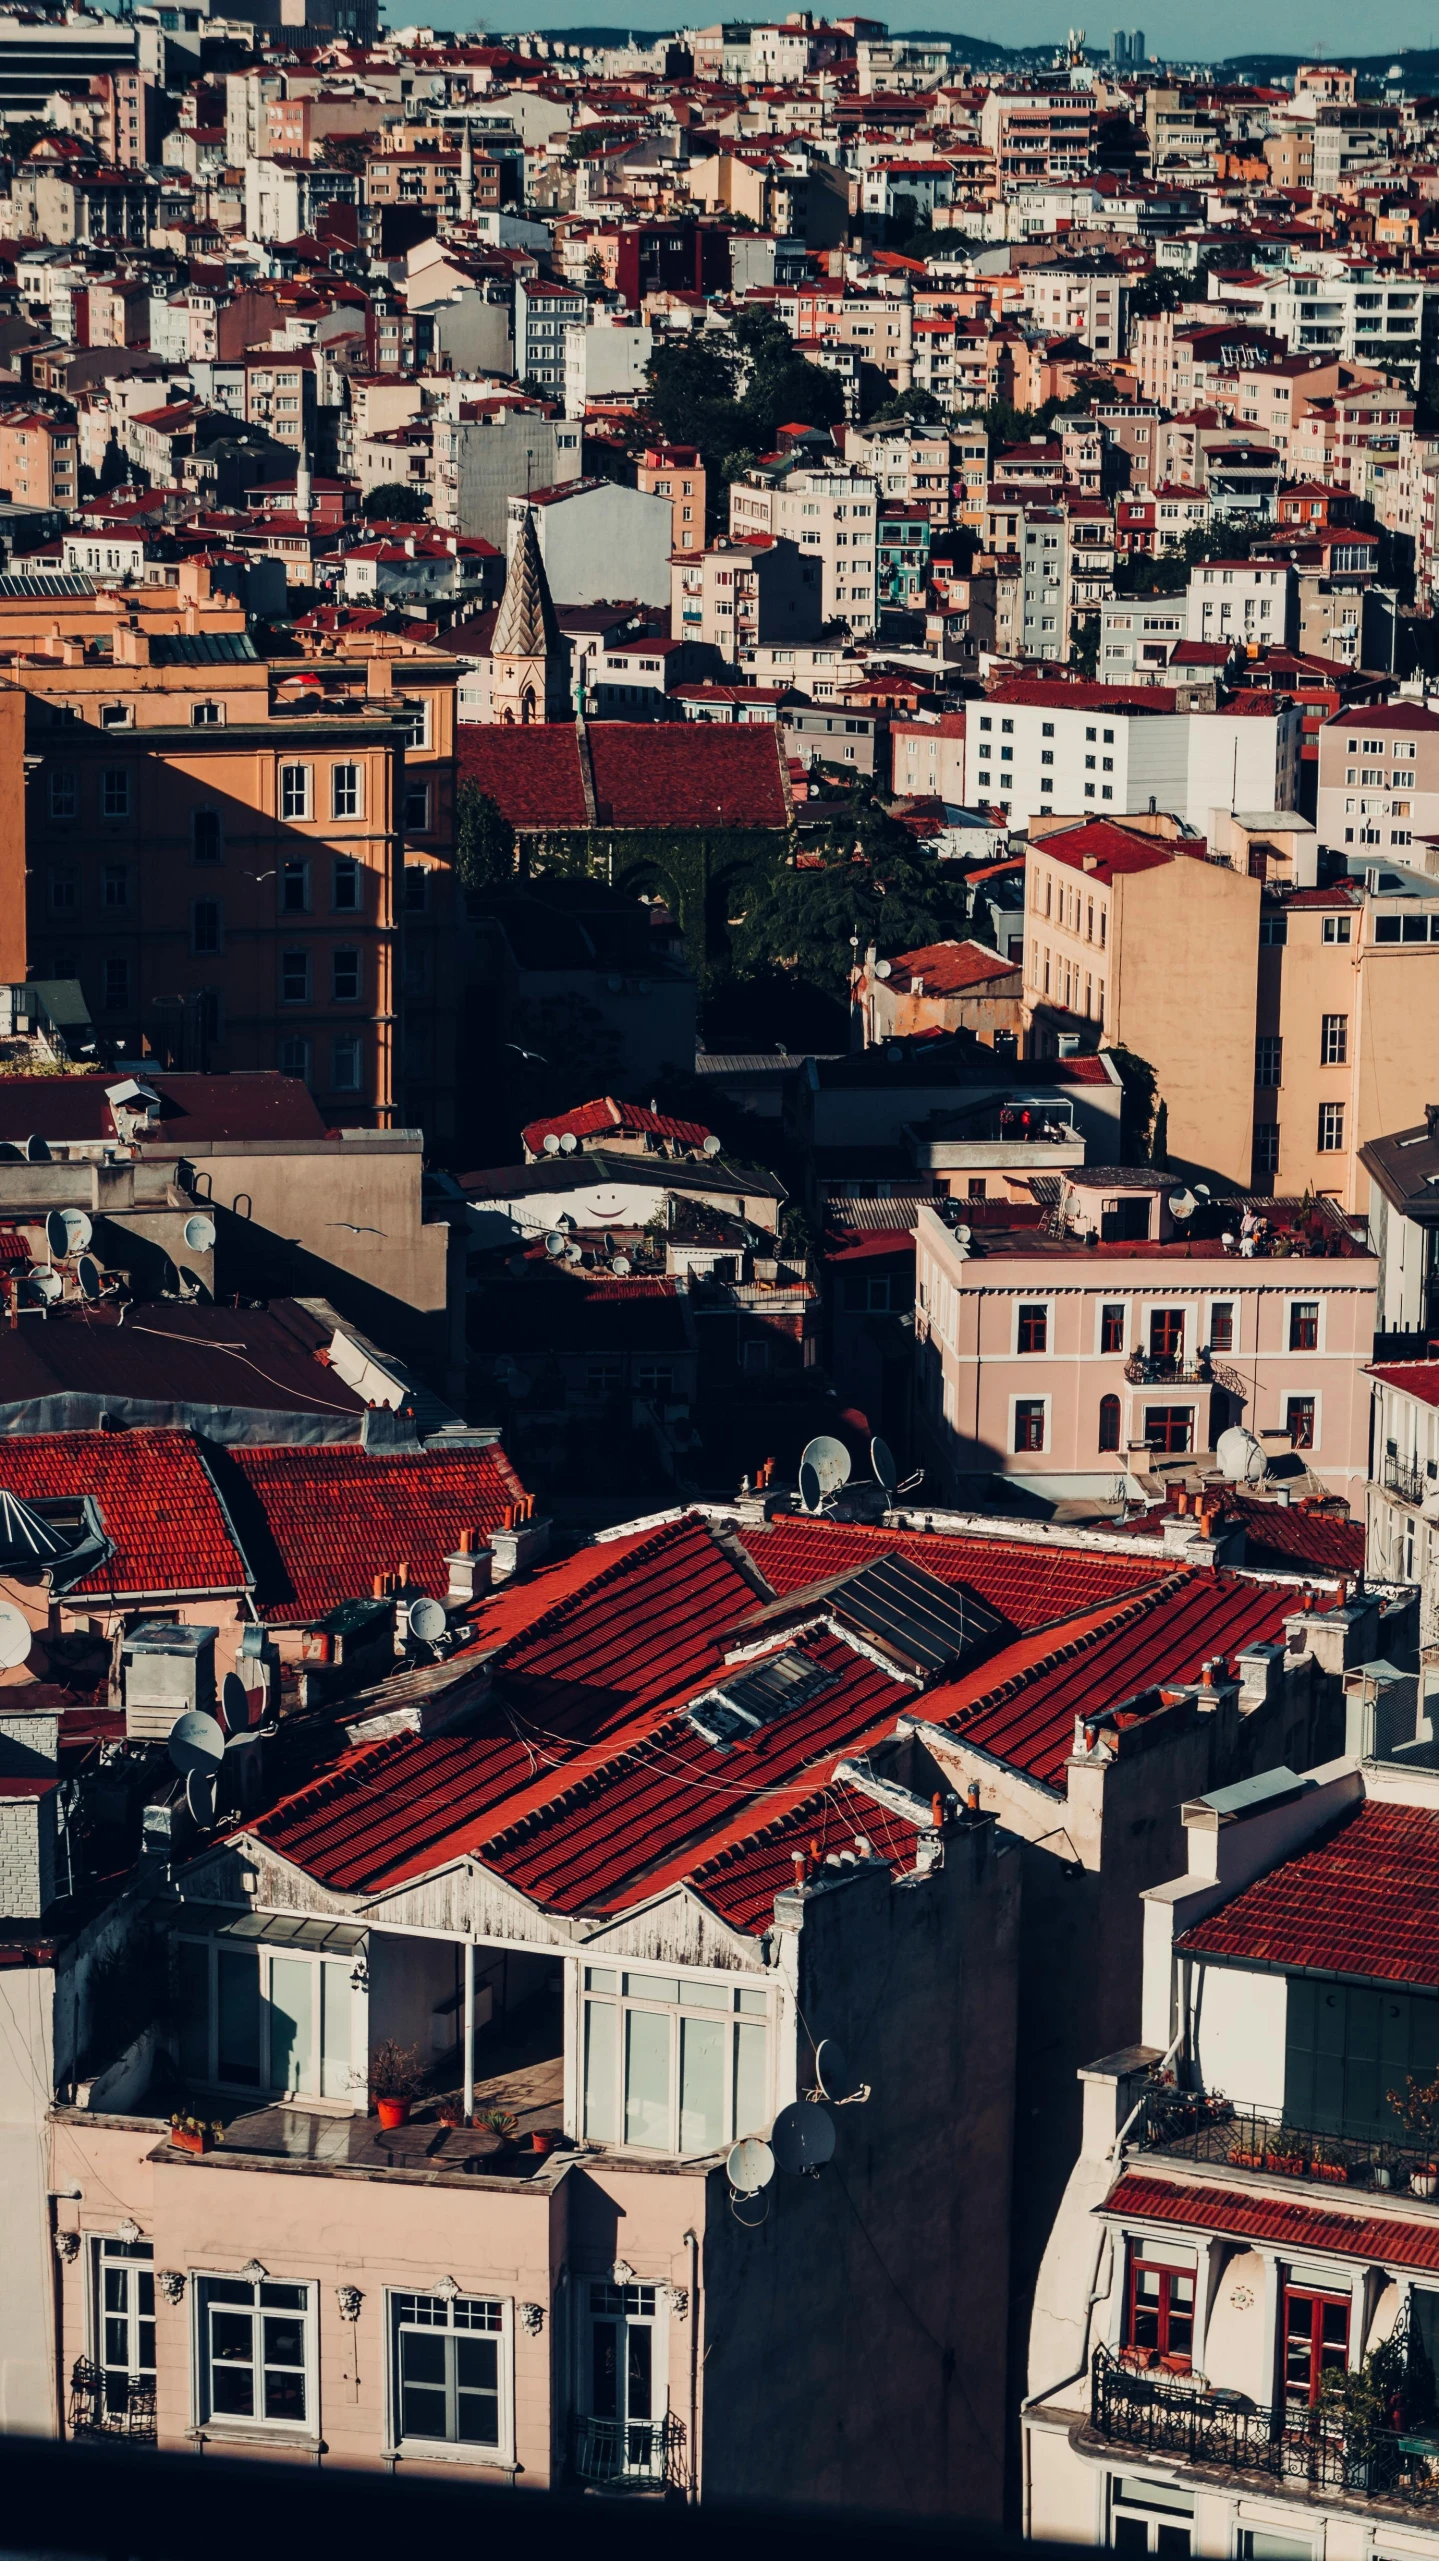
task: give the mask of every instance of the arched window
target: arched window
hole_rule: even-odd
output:
[[[537,708],[537,699],[533,687],[526,687],[522,697],[522,725],[532,725],[536,722]]]
[[[1120,1444],[1120,1423],[1121,1417],[1120,1400],[1117,1395],[1107,1394],[1101,1398],[1099,1408],[1098,1448],[1102,1451],[1118,1451]]]

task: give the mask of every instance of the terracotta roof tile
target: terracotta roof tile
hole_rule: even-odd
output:
[[[1157,2221],[1278,2246],[1294,2254],[1331,2253],[1372,2263],[1430,2269],[1439,2268],[1439,2222],[1304,2205],[1257,2194],[1249,2189],[1214,2187],[1126,2173],[1099,2209],[1107,2216]]]
[[[1188,1952],[1267,1967],[1311,1969],[1368,1980],[1439,1987],[1439,1810],[1367,1800],[1347,1811],[1324,1839],[1294,1854],[1186,1932],[1178,1944]]]
[[[251,1581],[250,1569],[228,1524],[201,1446],[190,1433],[178,1430],[140,1428],[119,1432],[75,1432],[6,1437],[0,1447],[0,1486],[25,1498],[89,1495],[96,1501],[115,1554],[97,1571],[72,1588],[78,1594],[124,1596],[240,1591]]]
[[[459,774],[493,799],[510,825],[517,828],[583,828],[587,822],[585,796],[576,732],[571,725],[520,727],[462,724],[457,733]]]
[[[345,1601],[369,1594],[375,1574],[408,1563],[412,1586],[442,1599],[449,1584],[445,1556],[458,1548],[464,1530],[490,1531],[525,1490],[500,1447],[446,1453],[370,1452],[355,1446],[231,1446],[215,1463],[225,1484],[234,1470],[250,1500],[233,1505],[242,1521],[254,1518],[257,1533],[249,1537],[261,1575],[256,1604],[263,1619],[278,1625],[305,1623]]]
[[[785,828],[788,816],[777,730],[768,725],[712,726],[690,723],[667,726],[598,722],[591,725],[588,737],[599,824],[623,828],[662,827]]]

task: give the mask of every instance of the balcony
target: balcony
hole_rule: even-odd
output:
[[[614,2490],[655,2491],[685,2486],[686,2470],[683,2459],[684,2431],[679,2421],[669,2416],[653,2420],[622,2420],[576,2415],[571,2422],[571,2470],[578,2482]]]
[[[1256,2405],[1243,2394],[1209,2387],[1199,2378],[1180,2378],[1133,2370],[1101,2346],[1094,2351],[1089,2429],[1102,2443],[1320,2490],[1394,2501],[1417,2508],[1439,2508],[1439,2432],[1428,2426],[1383,2428],[1336,2403],[1312,2408]]]
[[[1181,1354],[1147,1354],[1136,1350],[1125,1362],[1124,1375],[1129,1383],[1143,1387],[1172,1386],[1216,1386],[1242,1401],[1249,1401],[1250,1385],[1239,1373],[1212,1359],[1207,1351],[1202,1350],[1190,1361]]]
[[[1416,1462],[1386,1453],[1383,1464],[1383,1482],[1386,1489],[1408,1504],[1419,1506],[1430,1493],[1439,1492],[1439,1484]]]
[[[1235,2108],[1222,2094],[1159,2089],[1149,2092],[1132,2138],[1138,2147],[1208,2166],[1222,2166],[1326,2187],[1345,2186],[1372,2194],[1403,2193],[1427,2200],[1439,2196],[1439,2172],[1433,2148],[1382,2138],[1374,2139],[1321,2132]]]
[[[156,2389],[154,2377],[122,2376],[105,2370],[88,2359],[79,2358],[72,2369],[67,2429],[70,2439],[123,2438],[133,2442],[154,2443],[156,2438]]]

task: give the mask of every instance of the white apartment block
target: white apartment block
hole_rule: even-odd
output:
[[[515,288],[515,371],[521,382],[533,382],[548,396],[559,399],[565,390],[567,331],[586,322],[587,302],[583,291],[540,280],[517,280]]]
[[[1362,859],[1365,850],[1403,853],[1413,840],[1439,833],[1439,715],[1413,704],[1397,701],[1345,711],[1320,729],[1316,826],[1319,845]]]
[[[730,533],[739,536],[761,532],[788,539],[821,561],[823,622],[844,621],[856,630],[874,630],[878,617],[877,533],[878,483],[870,473],[843,468],[829,471],[794,471],[781,480],[749,479],[732,483],[730,494]]]
[[[1193,570],[1187,592],[1185,637],[1197,641],[1292,646],[1297,630],[1297,582],[1291,565],[1239,560],[1204,562]]]
[[[1114,359],[1125,352],[1127,289],[1124,273],[1116,267],[1093,271],[1060,264],[1050,267],[1036,266],[1025,271],[1023,305],[1048,334],[1081,338],[1096,355]]]
[[[1361,276],[1290,273],[1269,279],[1254,317],[1286,337],[1293,350],[1322,352],[1348,361],[1363,360],[1376,345],[1411,344],[1417,354],[1429,313],[1439,301],[1439,286],[1408,273],[1376,272]]]
[[[1176,595],[1145,600],[1139,597],[1113,598],[1101,605],[1098,669],[1102,682],[1164,684],[1175,648],[1187,637],[1185,602]]]
[[[1302,715],[1284,700],[1255,696],[1243,711],[1175,711],[1171,692],[1156,687],[1154,706],[1135,703],[1107,688],[1020,680],[966,709],[965,803],[1004,808],[1012,830],[1023,831],[1032,817],[1059,815],[1124,817],[1128,813],[1167,812],[1181,817],[1208,838],[1219,818],[1233,810],[1286,810],[1296,805]]]
[[[654,334],[648,327],[604,320],[592,324],[576,323],[565,327],[563,345],[565,415],[569,418],[583,418],[588,401],[606,398],[630,398],[647,390],[647,371],[654,347]]]

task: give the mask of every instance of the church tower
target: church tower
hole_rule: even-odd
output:
[[[570,648],[559,628],[538,545],[533,510],[526,507],[516,527],[503,597],[495,624],[491,648],[492,721],[500,725],[529,725],[567,721],[573,717],[569,676]]]

